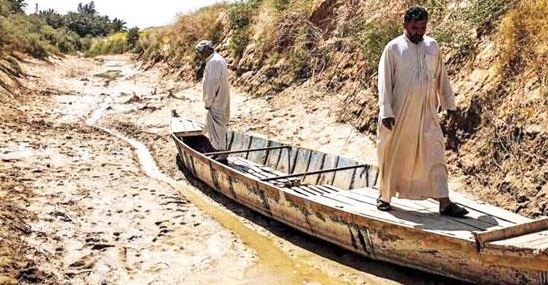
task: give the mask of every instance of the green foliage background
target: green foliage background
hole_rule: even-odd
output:
[[[80,3],[76,8],[77,12],[72,12],[62,15],[51,9],[40,11],[29,15],[25,14],[24,9],[27,5],[26,0],[0,0],[0,59],[10,60],[16,52],[25,53],[37,58],[46,59],[53,54],[60,55],[81,52],[90,55],[109,53],[122,53],[132,49],[138,40],[139,36],[139,30],[136,26],[127,31],[125,22],[117,18],[111,20],[108,16],[98,14],[93,1],[86,4]],[[99,40],[98,38],[110,37],[106,40]],[[129,40],[125,39],[128,32],[130,36]]]

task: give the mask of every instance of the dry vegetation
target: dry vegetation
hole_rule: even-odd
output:
[[[193,79],[193,70],[195,66],[199,64],[198,58],[191,52],[195,43],[204,38],[208,38],[217,42],[221,40],[220,37],[226,33],[221,22],[222,16],[226,13],[228,6],[223,4],[219,4],[203,8],[191,16],[182,16],[176,23],[169,27],[165,28],[160,28],[143,33],[140,37],[138,44],[136,48],[139,53],[138,59],[143,61],[146,65],[150,66],[157,62],[164,61],[177,72],[180,72],[185,79]]]
[[[533,216],[548,214],[548,135],[547,131],[548,121],[548,86],[546,80],[548,69],[545,64],[548,59],[548,45],[545,40],[548,35],[548,1],[522,1],[513,9],[504,15],[493,36],[495,55],[491,83],[485,89],[473,94],[461,102],[463,113],[471,113],[479,119],[473,137],[459,136],[460,152],[463,156],[461,170],[469,179],[469,184],[482,190],[475,193],[482,198],[498,202],[513,210]],[[462,121],[463,126],[468,122]]]
[[[384,45],[392,38],[401,33],[401,16],[406,6],[417,4],[427,7],[431,13],[430,32],[441,44],[457,95],[460,118],[458,131],[447,133],[452,172],[465,178],[465,190],[478,197],[529,216],[548,215],[548,162],[547,127],[548,91],[546,76],[548,48],[545,40],[548,35],[548,0],[529,1],[523,0],[471,0],[467,1],[447,0],[393,0],[389,1],[371,0],[348,1],[336,0],[253,0],[209,7],[181,17],[175,25],[151,33],[141,39],[141,59],[149,65],[159,61],[167,61],[172,68],[167,72],[176,72],[185,79],[197,78],[200,62],[191,48],[200,38],[212,39],[220,52],[228,58],[234,75],[233,83],[256,96],[274,96],[295,85],[312,85],[326,96],[340,96],[345,107],[339,114],[340,120],[351,123],[362,132],[375,136],[377,116],[376,77],[377,63]]]

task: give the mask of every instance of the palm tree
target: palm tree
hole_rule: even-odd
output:
[[[121,19],[115,18],[114,18],[111,23],[111,28],[112,32],[118,32],[122,31],[126,29],[126,22]]]
[[[47,24],[54,28],[59,28],[63,26],[64,25],[64,21],[63,16],[58,13],[53,9],[49,9],[47,10],[43,10],[39,12],[39,16],[45,20]]]
[[[134,27],[130,29],[129,29],[126,40],[127,44],[130,49],[133,49],[136,45],[139,39],[139,29],[138,27]]]
[[[97,12],[95,8],[95,6],[94,1],[91,1],[91,2],[87,4],[82,4],[81,1],[78,5],[77,11],[80,13],[84,14],[95,15]]]
[[[11,6],[11,11],[16,14],[25,14],[24,9],[27,5],[27,3],[25,3],[25,0],[7,0],[10,2]]]

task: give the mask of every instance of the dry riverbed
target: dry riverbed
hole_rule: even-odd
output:
[[[14,108],[3,107],[0,138],[0,217],[3,223],[0,232],[0,284],[345,284],[455,284],[455,281],[366,259],[298,232],[237,205],[196,181],[188,181],[175,166],[175,147],[168,134],[168,121],[172,108],[184,116],[200,120],[205,116],[199,85],[161,76],[160,69],[141,70],[126,56],[109,56],[92,59],[73,57],[54,59],[49,63],[31,60],[23,65],[27,78],[24,85],[34,93],[13,101]],[[312,91],[285,92],[274,98],[252,98],[233,89],[231,129],[261,134],[278,140],[351,157],[367,162],[375,163],[374,144],[350,127],[335,122],[334,111],[341,98],[327,98]]]

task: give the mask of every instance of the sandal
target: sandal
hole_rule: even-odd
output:
[[[469,213],[464,207],[458,206],[456,203],[452,202],[442,210],[440,210],[440,215],[448,216],[453,217],[462,218]]]
[[[379,198],[376,201],[376,205],[378,210],[383,211],[389,211],[391,210],[391,206],[390,203],[383,201]]]

